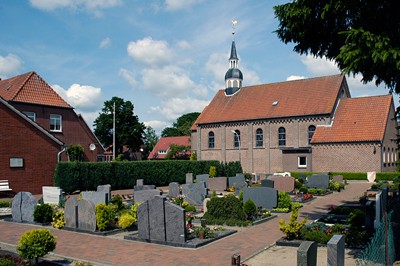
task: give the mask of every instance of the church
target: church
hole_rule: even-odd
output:
[[[344,74],[242,87],[243,75],[239,67],[235,41],[232,42],[228,69],[225,76],[225,89],[220,89],[192,126],[191,143],[192,152],[197,152],[197,160],[216,160],[224,162],[240,161],[244,172],[251,173],[272,173],[281,171],[296,172],[395,172],[398,155],[396,142],[397,134],[397,122],[395,118],[395,109],[392,95],[352,98]]]

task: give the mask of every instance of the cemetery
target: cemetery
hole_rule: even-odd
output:
[[[49,226],[59,229],[103,236],[125,232],[123,239],[132,241],[195,249],[210,244],[214,241],[238,233],[232,226],[255,226],[275,218],[281,213],[289,213],[289,221],[279,220],[279,228],[286,236],[276,242],[276,246],[295,246],[310,252],[314,244],[308,246],[304,243],[315,243],[319,245],[328,245],[341,243],[347,247],[365,248],[374,231],[380,226],[384,211],[380,206],[394,200],[398,192],[398,180],[390,181],[377,181],[360,197],[359,201],[337,206],[331,205],[316,221],[311,218],[299,218],[299,213],[303,205],[309,201],[328,195],[328,193],[312,193],[313,190],[335,191],[340,193],[346,183],[341,176],[331,177],[323,174],[313,175],[303,178],[292,178],[290,174],[266,176],[256,184],[249,184],[242,173],[231,177],[211,177],[207,174],[195,175],[188,173],[184,185],[174,181],[162,189],[150,184],[144,184],[144,180],[138,179],[129,198],[118,195],[111,196],[111,185],[99,185],[95,191],[83,191],[75,195],[65,195],[59,187],[43,187],[43,196],[38,202],[30,192],[18,192],[11,202],[11,217],[3,217],[3,221]],[[340,187],[334,183],[341,183]]]

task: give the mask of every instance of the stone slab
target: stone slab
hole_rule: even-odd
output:
[[[330,188],[329,187],[329,175],[327,174],[313,174],[307,178],[307,182],[306,186],[309,188],[326,189]]]
[[[43,186],[42,189],[43,202],[47,204],[60,204],[62,197],[62,189],[58,188],[60,187],[47,186]]]
[[[109,196],[108,192],[104,191],[84,191],[80,194],[82,195],[82,199],[90,201],[94,203],[94,205],[103,204],[108,204],[109,200]]]
[[[150,239],[149,213],[148,201],[147,201],[139,205],[137,213],[138,235],[140,239]]]
[[[142,190],[134,191],[134,200],[135,204],[137,202],[142,203],[153,198],[154,196],[158,196],[162,194],[162,192],[158,189],[149,189],[147,190]]]
[[[238,176],[230,177],[228,179],[228,186],[231,187],[235,188],[235,193],[238,194],[242,190],[248,185],[245,179],[244,175],[236,175]]]
[[[274,188],[274,180],[268,179],[263,179],[265,180],[261,180],[261,186],[263,187],[267,187]]]
[[[14,221],[21,222],[34,222],[34,217],[33,215],[36,205],[37,207],[37,203],[33,195],[29,192],[18,192],[14,197],[12,201],[12,208],[11,210],[12,214],[12,218]]]
[[[186,239],[185,234],[186,227],[186,223],[185,210],[179,206],[170,202],[166,201],[164,207],[165,212],[166,240],[167,242],[178,243],[185,243]]]
[[[275,181],[274,182],[274,188],[278,190],[279,191],[287,192],[291,192],[295,189],[294,184],[295,184],[295,180],[293,177],[289,176],[282,176],[276,177],[278,176],[273,176],[268,179]]]
[[[78,228],[82,230],[89,231],[93,232],[96,231],[97,223],[96,224],[95,204],[91,201],[83,199],[82,199],[78,201]]]
[[[105,184],[107,185],[101,185],[97,186],[97,192],[103,192],[108,193],[108,202],[112,201],[111,200],[111,190],[112,192],[111,185],[109,184]]]
[[[297,265],[300,266],[316,266],[317,264],[317,243],[312,241],[303,241],[297,251]]]
[[[200,175],[196,175],[196,180],[198,183],[201,182],[205,182],[206,186],[206,188],[208,188],[209,176],[209,174],[202,174]]]
[[[335,235],[328,241],[327,246],[327,265],[330,266],[344,266],[345,264],[345,236],[343,235]]]
[[[376,176],[376,172],[367,172],[367,178],[370,183],[371,183],[375,182]]]
[[[204,198],[206,198],[207,194],[207,189],[204,182],[199,182],[201,183],[196,183],[186,184],[182,185],[182,193],[185,197],[185,201],[186,201],[191,204],[197,206],[202,206]]]
[[[226,177],[217,177],[213,178],[210,178],[208,181],[208,187],[209,191],[225,191],[227,188],[227,184],[228,182]]]
[[[168,193],[168,197],[170,198],[174,198],[179,196],[180,194],[180,188],[179,183],[175,182],[171,182],[169,185]]]
[[[343,183],[344,179],[342,175],[336,175],[332,177],[332,180],[336,182]]]
[[[270,210],[277,207],[278,193],[277,189],[266,187],[249,187],[251,188],[247,188],[243,189],[243,203],[244,203],[249,199],[251,199],[255,204],[258,207],[267,208],[265,209]]]
[[[74,228],[78,228],[77,211],[78,201],[76,197],[72,197],[68,199],[67,200],[64,207],[64,211],[65,227]]]
[[[164,208],[165,198],[161,196],[154,196],[152,199],[148,200],[149,212],[149,220],[150,240],[165,241],[166,241],[166,235],[165,216],[165,212]]]
[[[184,183],[188,184],[193,183],[193,173],[186,173],[186,182]]]

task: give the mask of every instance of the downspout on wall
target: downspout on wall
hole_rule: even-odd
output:
[[[67,148],[65,144],[64,143],[63,148],[57,155],[57,162],[59,163],[61,160],[61,154],[66,151]]]

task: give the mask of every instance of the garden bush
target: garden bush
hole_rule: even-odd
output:
[[[365,225],[365,219],[366,215],[363,211],[356,209],[357,210],[353,210],[349,215],[348,222],[351,228],[360,228]]]
[[[123,213],[119,218],[118,223],[121,228],[124,229],[131,227],[136,221],[136,219],[129,213]]]
[[[113,197],[112,198],[110,202],[110,204],[112,204],[114,208],[117,213],[123,210],[125,210],[125,207],[123,203],[122,198],[118,195],[117,195]]]
[[[248,217],[254,215],[258,213],[257,208],[254,202],[250,199],[248,199],[245,203],[243,207],[245,212]]]
[[[299,239],[300,234],[301,230],[306,223],[308,219],[306,216],[301,222],[297,221],[298,217],[298,209],[295,210],[294,209],[290,216],[290,220],[286,225],[286,223],[282,218],[279,222],[279,228],[286,236],[287,240]]]
[[[11,202],[13,201],[0,201],[0,208],[7,208],[11,207]]]
[[[338,182],[331,180],[329,183],[329,189],[333,191],[337,191],[340,192],[343,188],[344,190],[344,183]]]
[[[54,211],[52,206],[48,204],[41,204],[36,206],[33,214],[34,218],[34,221],[40,223],[48,223],[52,222],[52,218],[54,214]]]
[[[61,209],[55,213],[53,218],[52,219],[52,223],[51,223],[53,227],[59,229],[63,228],[65,224],[65,220],[64,211]]]
[[[111,205],[99,204],[95,206],[96,221],[98,230],[103,231],[109,229],[111,229],[112,225],[113,220],[114,222],[115,216],[115,212]]]
[[[225,220],[232,219],[242,221],[246,221],[246,214],[242,207],[240,200],[233,195],[225,195],[227,196],[211,198],[209,202],[207,202],[207,211],[203,216],[206,220],[211,219],[221,219]]]
[[[308,193],[308,188],[306,186],[302,186],[299,188],[299,192],[304,193],[304,194]]]
[[[278,203],[277,208],[287,208],[291,211],[292,201],[288,192],[280,191],[278,193]]]
[[[30,260],[35,259],[36,265],[38,262],[38,258],[41,257],[54,250],[56,246],[56,238],[51,234],[49,230],[43,229],[35,229],[24,233],[21,237],[18,244],[17,249],[18,254],[22,257]]]

